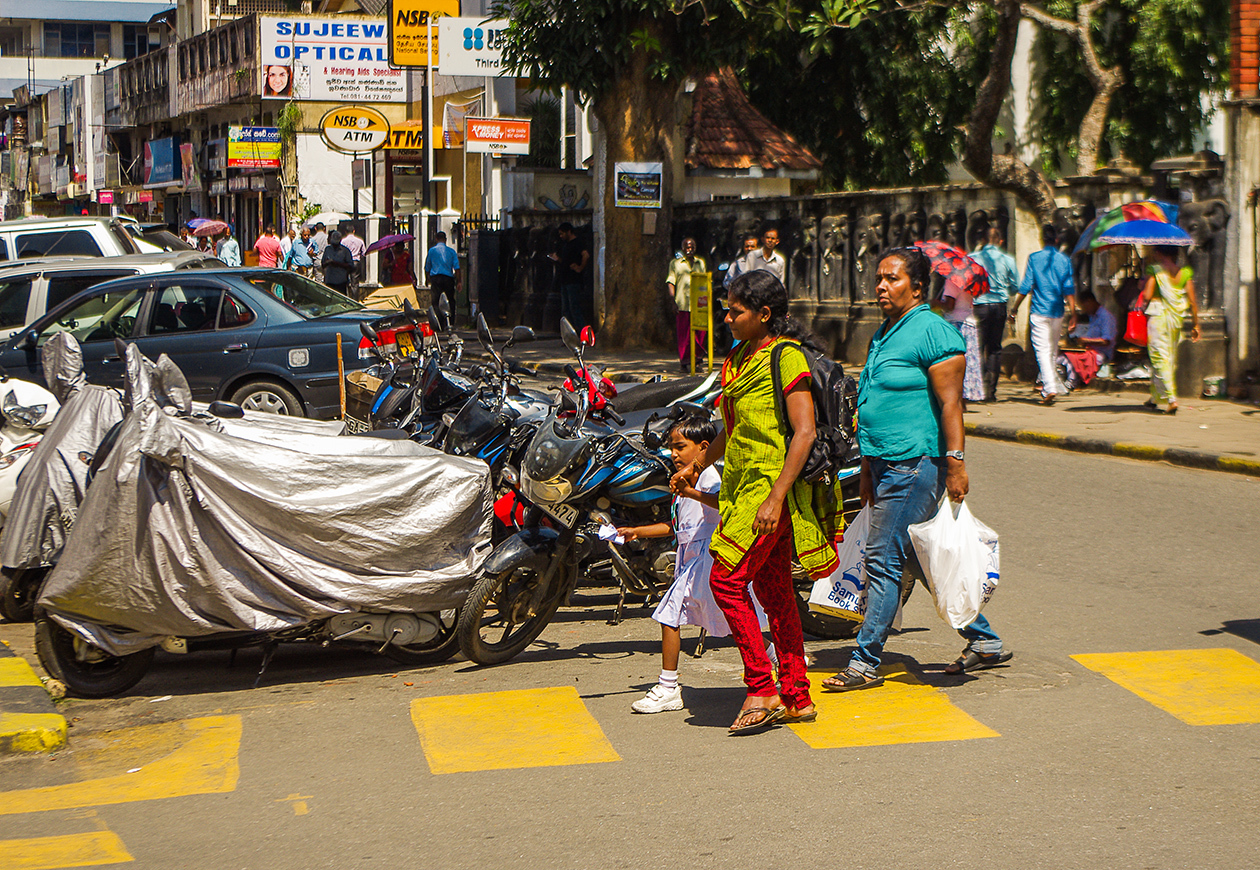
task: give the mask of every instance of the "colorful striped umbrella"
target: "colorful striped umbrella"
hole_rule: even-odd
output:
[[[1169,223],[1142,219],[1121,222],[1111,227],[1097,237],[1094,248],[1099,248],[1112,245],[1165,245],[1186,247],[1192,245],[1193,241],[1189,234],[1179,227]]]
[[[1116,225],[1128,221],[1150,221],[1173,225],[1177,224],[1179,213],[1179,205],[1155,200],[1148,200],[1124,204],[1110,210],[1094,219],[1081,235],[1073,251],[1073,256],[1082,251],[1091,251],[1109,244],[1118,244],[1115,242],[1099,242],[1099,237]]]

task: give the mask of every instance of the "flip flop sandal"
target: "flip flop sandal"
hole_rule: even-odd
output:
[[[843,672],[823,681],[821,685],[824,690],[836,692],[843,692],[875,687],[883,684],[885,678],[880,675],[870,677],[850,668],[846,668]]]
[[[809,723],[816,722],[818,714],[816,708],[807,713],[796,715],[792,715],[790,711],[783,716],[782,723],[787,725]]]
[[[967,649],[959,658],[946,668],[945,673],[951,675],[955,675],[976,670],[989,669],[1000,665],[1010,660],[1013,656],[1012,652],[1004,651],[998,654],[983,654]]]
[[[761,732],[781,722],[787,714],[787,709],[784,705],[772,709],[762,708],[752,708],[748,710],[741,711],[736,721],[742,719],[750,713],[761,712],[765,714],[750,723],[739,727],[732,726],[728,731],[728,736],[744,735]]]

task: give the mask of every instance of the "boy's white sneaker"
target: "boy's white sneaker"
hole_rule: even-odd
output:
[[[672,689],[667,689],[658,683],[642,698],[632,704],[632,710],[637,713],[654,713],[683,710],[684,706],[681,697],[681,688],[676,686]]]

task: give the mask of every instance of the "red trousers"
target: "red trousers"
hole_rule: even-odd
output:
[[[775,533],[758,537],[734,571],[728,572],[715,562],[710,577],[711,588],[717,604],[726,617],[744,663],[744,679],[750,695],[765,697],[777,694],[771,672],[771,666],[749,592],[750,582],[767,616],[779,663],[779,696],[793,708],[800,709],[811,704],[804,657],[803,636],[791,572],[791,560],[794,548],[791,523],[786,509]]]
[[[690,335],[691,321],[691,313],[679,311],[676,316],[676,324],[679,356],[682,363],[690,363],[690,347],[688,341]],[[707,331],[701,331],[696,334],[695,342],[697,366],[699,367],[701,359],[707,361]]]

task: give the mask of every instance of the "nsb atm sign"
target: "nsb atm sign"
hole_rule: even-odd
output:
[[[366,106],[341,106],[328,111],[321,120],[320,127],[323,140],[333,149],[349,153],[371,152],[385,145],[390,136],[390,125],[388,119],[377,110]]]

